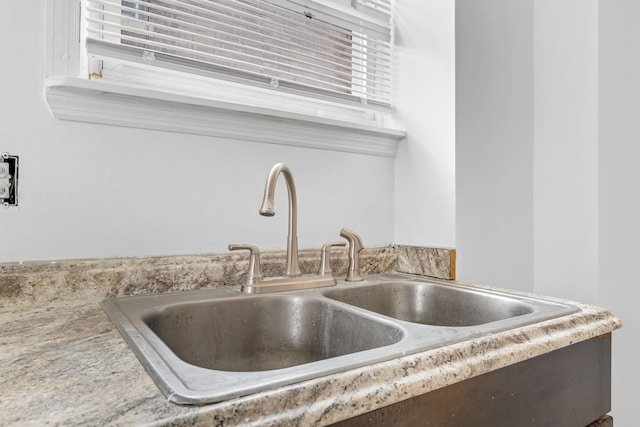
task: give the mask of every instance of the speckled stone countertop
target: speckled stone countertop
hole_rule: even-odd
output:
[[[64,262],[55,265],[37,264],[29,266],[8,264],[0,265],[0,287],[12,283],[12,288],[3,290],[0,308],[0,377],[3,387],[0,403],[0,425],[210,425],[301,426],[330,424],[572,344],[608,333],[620,327],[622,322],[604,309],[573,303],[582,309],[578,313],[428,351],[215,404],[200,406],[180,406],[167,401],[97,303],[107,296],[236,284],[210,282],[219,273],[205,274],[203,270],[219,272],[227,269],[231,272],[220,277],[242,276],[239,267],[220,262],[218,258],[205,256],[147,261],[139,260]],[[451,274],[452,252],[448,250],[428,250],[394,246],[374,250],[368,254],[368,274],[408,269],[401,266],[406,254],[422,254],[417,273]],[[174,275],[161,289],[142,279],[141,268]],[[142,291],[131,277],[136,275],[144,285]],[[233,258],[231,264],[243,264],[244,258]],[[43,289],[39,281],[45,279],[49,285]],[[152,268],[155,262],[166,266]]]

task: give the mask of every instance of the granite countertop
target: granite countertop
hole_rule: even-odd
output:
[[[591,338],[606,334],[620,327],[622,322],[604,309],[568,301],[582,309],[578,313],[432,350],[219,403],[201,406],[180,406],[167,401],[98,304],[104,296],[94,292],[74,294],[73,298],[38,299],[27,305],[7,304],[0,308],[0,375],[4,388],[0,403],[0,425],[205,425],[233,426],[237,425],[276,426],[325,425],[363,413]]]

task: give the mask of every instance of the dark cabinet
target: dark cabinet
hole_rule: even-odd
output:
[[[519,363],[491,372],[334,424],[340,427],[420,426],[439,427],[520,427],[529,426],[562,427],[613,427],[613,419],[606,414],[610,411],[611,397],[611,333],[599,337],[565,347]]]

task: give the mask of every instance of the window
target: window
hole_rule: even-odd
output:
[[[181,0],[176,3],[157,0],[142,0],[141,2],[127,1],[112,5],[107,1],[90,1],[90,11],[103,18],[90,21],[89,33],[93,40],[113,40],[117,44],[137,47],[143,51],[161,53],[230,70],[239,75],[264,77],[275,83],[281,80],[323,90],[341,93],[351,93],[354,84],[351,67],[353,47],[352,31],[319,20],[310,12],[300,14],[285,7],[260,0],[198,2],[194,0]],[[112,12],[117,21],[107,19]]]
[[[59,110],[62,92],[77,97],[89,93],[114,95],[101,100],[113,103],[118,98],[127,97],[129,107],[136,103],[148,107],[150,102],[179,105],[194,121],[187,125],[194,133],[212,133],[194,130],[198,114],[206,114],[209,121],[212,108],[218,121],[239,123],[235,130],[230,128],[219,136],[238,137],[236,131],[242,130],[241,138],[248,138],[241,117],[245,117],[254,126],[266,116],[285,120],[300,131],[297,136],[309,133],[309,126],[321,126],[343,139],[348,151],[361,151],[349,148],[351,138],[359,146],[375,146],[377,137],[387,140],[383,155],[393,155],[398,141],[404,136],[404,132],[388,128],[385,122],[391,110],[391,0],[82,0],[81,11],[71,1],[53,0],[54,8],[49,13],[49,25],[59,28],[66,20],[79,19],[81,31],[76,36],[79,46],[73,46],[73,34],[62,42],[59,37],[51,47],[54,52],[48,71],[47,96],[55,116],[68,119]],[[138,124],[129,116],[126,126],[150,127],[147,119]],[[273,133],[273,122],[267,131],[274,139],[270,142],[289,143]],[[60,64],[60,51],[72,64]],[[255,135],[265,135],[264,130],[255,128]],[[184,131],[179,125],[170,130]],[[68,77],[61,82],[59,74]]]

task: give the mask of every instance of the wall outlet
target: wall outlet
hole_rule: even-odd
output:
[[[2,153],[0,156],[0,206],[4,207],[17,206],[18,202],[17,194],[18,182],[18,156],[10,155],[7,153]]]

